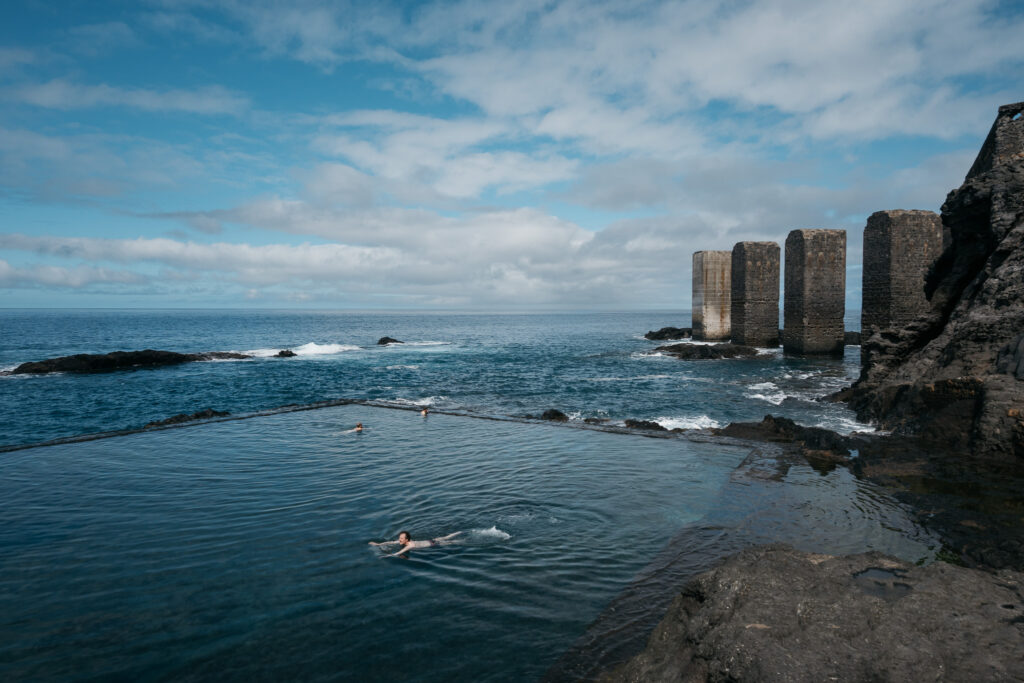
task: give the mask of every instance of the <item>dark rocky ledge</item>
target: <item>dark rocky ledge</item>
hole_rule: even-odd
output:
[[[401,341],[388,336],[384,336],[377,341],[377,345],[401,344],[405,343]]]
[[[253,357],[245,354],[227,352],[179,353],[168,351],[146,349],[141,351],[120,351],[104,354],[79,354],[40,361],[23,363],[13,370],[10,374],[44,374],[58,372],[84,373],[91,372],[104,372],[124,369],[166,366],[191,362],[230,359],[247,359]]]
[[[231,412],[223,411],[219,411],[209,408],[192,414],[179,414],[163,420],[148,422],[143,429],[172,425],[182,424],[188,422],[229,416]]]
[[[297,354],[293,351],[289,349],[285,349],[279,351],[274,357],[280,357],[284,358],[295,357]]]
[[[741,357],[745,358],[754,357],[758,354],[757,348],[727,343],[710,345],[684,343],[657,347],[655,350],[675,356],[681,359],[690,360],[736,358]]]
[[[690,338],[692,334],[692,328],[664,327],[656,331],[648,331],[644,336],[646,339],[654,341],[675,340]]]
[[[1024,679],[1024,574],[1007,570],[994,574],[938,562],[922,568],[876,553],[834,557],[804,553],[777,544],[748,549],[688,582],[650,638],[647,649],[601,680],[608,681],[807,681],[1007,681]]]

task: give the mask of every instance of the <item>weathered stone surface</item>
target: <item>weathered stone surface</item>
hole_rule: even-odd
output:
[[[398,340],[387,336],[384,336],[378,340],[377,345],[400,344],[404,344],[404,342]]]
[[[864,340],[862,347],[863,371],[856,385],[845,395],[862,420],[874,419],[887,428],[941,443],[953,436],[977,456],[1019,460],[1024,457],[1024,382],[1018,373],[1021,341],[1024,330],[1024,119],[1024,102],[1001,107],[988,137],[962,186],[949,194],[942,208],[942,222],[950,231],[952,243],[936,263],[926,283],[931,310],[903,329],[879,332]]]
[[[141,351],[118,351],[106,354],[79,354],[40,361],[23,363],[13,370],[11,374],[44,374],[56,372],[102,372],[133,368],[166,366],[198,361],[232,359],[249,359],[250,355],[228,352],[210,352],[185,354],[167,351],[146,349]]]
[[[654,341],[671,340],[691,338],[692,328],[664,327],[656,331],[648,331],[644,336],[646,339]]]
[[[693,254],[692,295],[692,335],[695,340],[704,341],[729,340],[730,336],[731,294],[731,270],[732,256],[730,251],[698,251]]]
[[[845,286],[846,266],[846,232],[841,230],[806,229],[790,231],[786,241],[784,319],[783,344],[785,352],[805,355],[842,355],[844,343]]]
[[[766,415],[760,423],[731,423],[723,428],[711,430],[717,435],[753,440],[783,443],[791,443],[806,449],[817,451],[828,451],[841,456],[848,456],[852,441],[849,438],[823,428],[802,426],[788,418]]]
[[[1024,573],[1004,570],[997,575],[942,563],[919,567],[876,553],[834,557],[802,553],[782,545],[753,547],[734,556],[719,567],[696,577],[684,587],[651,637],[645,651],[602,679],[606,681],[793,681],[1016,681],[1024,678]]]
[[[215,410],[210,408],[191,414],[179,414],[163,420],[155,421],[146,424],[144,428],[150,428],[178,424],[193,421],[209,419],[230,416],[229,412]]]
[[[780,246],[774,242],[739,242],[733,247],[731,259],[731,339],[734,344],[765,347],[776,347],[779,343],[778,329],[780,273]]]
[[[681,359],[692,360],[733,358],[742,357],[755,357],[758,353],[757,349],[752,347],[732,344],[716,344],[712,345],[684,343],[657,347],[655,350],[673,355]]]
[[[869,334],[872,329],[902,328],[929,310],[929,305],[925,295],[925,282],[927,273],[943,251],[943,231],[939,215],[929,211],[890,210],[876,212],[869,217],[864,232],[862,291],[862,330]]]
[[[561,422],[567,422],[570,418],[564,413],[556,409],[547,409],[540,417],[540,419]]]

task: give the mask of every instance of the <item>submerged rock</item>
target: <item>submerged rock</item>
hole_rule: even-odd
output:
[[[758,353],[757,349],[753,347],[728,343],[710,345],[700,344],[684,344],[686,343],[656,347],[656,351],[664,352],[682,359],[690,360],[731,358],[744,357],[755,357]]]
[[[192,421],[208,419],[219,417],[225,417],[231,414],[226,411],[219,411],[210,408],[191,414],[179,414],[163,420],[155,421],[146,424],[144,428],[150,428],[160,426],[179,424]]]
[[[992,574],[939,562],[920,568],[876,552],[836,557],[799,552],[777,544],[748,549],[688,582],[652,635],[644,651],[601,680],[608,681],[855,681],[970,680],[1005,681],[1024,679],[1024,659],[1020,656],[1024,633],[1024,573],[1008,571]]]
[[[933,443],[968,451],[977,456],[1024,462],[1024,381],[1018,371],[1024,332],[1024,116],[1024,102],[1000,107],[998,116],[962,186],[949,193],[942,208],[941,218],[951,242],[930,272],[926,288],[930,311],[902,330],[876,330],[862,343],[862,373],[855,386],[837,395],[856,410],[861,421],[876,420],[885,428],[906,434],[916,434]]]
[[[276,357],[288,358],[289,357],[295,357],[297,354],[293,351],[289,349],[285,349],[279,351],[276,355]]]
[[[404,344],[404,342],[398,340],[387,336],[383,336],[377,341],[377,345],[400,344]]]
[[[668,340],[673,340],[690,338],[692,334],[692,328],[664,327],[656,331],[648,331],[644,336],[646,339],[655,341]]]
[[[118,351],[106,354],[79,354],[32,362],[23,363],[13,370],[10,374],[44,374],[58,372],[103,372],[130,368],[166,366],[199,361],[234,359],[247,359],[253,356],[230,352],[179,353],[167,351],[146,349],[141,351]]]
[[[540,419],[552,421],[563,422],[569,421],[569,417],[564,413],[556,409],[547,409],[540,417]]]

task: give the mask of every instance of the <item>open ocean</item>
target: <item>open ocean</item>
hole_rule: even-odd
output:
[[[137,429],[151,421],[213,407],[236,416],[340,398],[374,402],[274,414],[0,453],[0,679],[236,680],[296,678],[306,680],[510,681],[586,677],[636,651],[681,581],[750,543],[781,541],[819,552],[883,551],[914,561],[931,561],[938,545],[889,495],[839,469],[820,473],[801,463],[778,464],[764,447],[693,433],[660,440],[521,419],[557,407],[579,424],[586,418],[655,420],[667,427],[698,429],[778,415],[844,432],[862,428],[844,406],[814,400],[849,383],[858,373],[859,347],[848,347],[845,359],[791,359],[772,349],[754,359],[684,361],[654,353],[644,331],[689,324],[688,312],[497,315],[322,312],[172,311],[36,311],[0,310],[0,369],[55,356],[150,348],[185,352],[241,350],[258,358],[99,374],[0,377],[0,446],[18,446],[97,432]],[[387,558],[367,542],[390,539],[406,528],[418,539],[462,532],[452,546],[412,552],[408,559]],[[375,346],[384,334],[405,341],[404,345]],[[425,419],[409,408],[423,404],[436,410]],[[297,358],[273,358],[280,349],[293,349]]]

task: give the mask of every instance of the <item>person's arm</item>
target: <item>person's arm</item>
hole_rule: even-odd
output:
[[[387,541],[379,543],[371,541],[369,544],[375,546],[387,546],[394,545],[400,543],[397,541]]]
[[[411,543],[404,546],[398,551],[388,556],[399,556],[403,554],[412,549]]]

